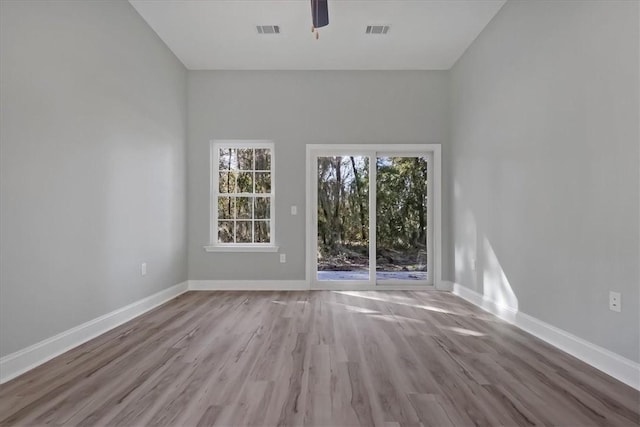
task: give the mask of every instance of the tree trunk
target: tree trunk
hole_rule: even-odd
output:
[[[327,208],[328,203],[326,193],[323,188],[319,186],[318,200],[319,206],[325,219],[325,220],[322,224],[318,224],[319,230],[322,236],[322,242],[325,249],[327,245],[327,228],[331,226],[331,216]]]
[[[419,226],[420,227],[418,240],[421,245],[426,245],[426,220],[425,215],[426,209],[425,205],[426,193],[426,180],[423,178],[426,177],[426,173],[423,173],[422,176],[416,176],[420,178],[420,185],[417,186],[417,190],[419,191],[419,195],[420,199],[418,204]],[[415,169],[418,173],[415,175],[419,175],[422,173],[421,166],[421,162],[419,158],[415,158]]]
[[[357,197],[359,208],[360,219],[361,227],[361,236],[364,242],[367,238],[367,232],[365,220],[365,214],[363,205],[359,175],[356,166],[355,161],[353,156],[350,156],[351,163],[354,175],[356,188]]]
[[[231,169],[231,150],[230,148],[229,153],[228,171],[227,176],[227,194],[231,193],[230,192],[230,181],[231,173],[230,175]],[[231,197],[228,197],[228,218],[233,218],[234,216],[231,211]],[[235,190],[234,188],[234,192],[235,194]]]
[[[341,242],[342,238],[341,228],[342,228],[341,220],[340,215],[340,206],[341,200],[342,186],[341,167],[342,157],[338,156],[336,159],[336,175],[335,202],[334,229],[336,237],[336,243]]]

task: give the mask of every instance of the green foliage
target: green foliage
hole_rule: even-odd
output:
[[[416,157],[396,157],[394,158],[377,158],[377,245],[396,249],[426,248],[427,200],[427,163],[424,158]]]
[[[346,250],[360,252],[364,257],[368,253],[369,203],[369,164],[368,157],[352,156],[354,157],[323,157],[318,159],[318,236],[320,256],[329,256]],[[380,157],[376,159],[377,219],[377,244],[378,252],[389,250],[402,250],[410,252],[423,251],[426,247],[427,207],[427,160],[420,157]]]

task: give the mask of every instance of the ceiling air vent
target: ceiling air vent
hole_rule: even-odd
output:
[[[366,27],[366,34],[387,34],[389,30],[389,26],[387,25],[370,25]]]
[[[279,34],[280,32],[280,27],[277,25],[258,25],[257,27],[256,25],[257,32],[260,34]]]

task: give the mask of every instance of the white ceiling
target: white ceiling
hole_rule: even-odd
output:
[[[320,39],[316,41],[311,32],[310,0],[130,0],[131,4],[184,64],[190,70],[240,69],[285,70],[441,70],[450,68],[504,4],[506,0],[329,0],[330,25],[320,29]],[[364,34],[367,25],[391,25],[387,36]],[[255,25],[280,25],[280,35],[259,35]]]

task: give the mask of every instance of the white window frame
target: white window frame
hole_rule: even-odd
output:
[[[277,252],[279,248],[275,243],[275,153],[273,141],[267,140],[211,140],[210,145],[210,232],[209,244],[203,247],[208,252]],[[271,189],[270,193],[259,193],[261,197],[270,197],[270,216],[269,221],[271,242],[267,243],[222,243],[218,242],[218,197],[224,194],[219,192],[219,148],[231,148],[238,149],[242,148],[265,149],[270,149],[271,153],[270,171],[271,177]],[[244,196],[250,195],[255,198],[258,193],[243,193]],[[232,194],[232,196],[237,196],[240,194]],[[256,220],[252,217],[252,223]]]

